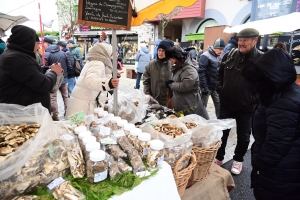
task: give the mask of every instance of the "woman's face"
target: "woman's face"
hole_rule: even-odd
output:
[[[39,51],[40,47],[38,40],[36,43],[35,41],[35,46],[33,52],[36,53]]]
[[[165,50],[161,48],[159,48],[157,52],[158,58],[161,59],[165,58]]]
[[[175,58],[170,58],[171,65],[173,66],[177,66],[179,64],[179,60],[178,60]]]

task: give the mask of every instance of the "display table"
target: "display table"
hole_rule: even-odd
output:
[[[180,200],[180,197],[178,193],[177,188],[170,165],[165,162],[163,162],[163,164],[156,175],[148,179],[143,181],[140,185],[136,186],[133,190],[129,191],[126,192],[118,196],[114,196],[109,200],[165,200]]]
[[[194,184],[189,188],[185,190],[185,192],[182,197],[182,200],[196,200],[203,199],[207,200],[222,199],[230,199],[230,197],[228,191],[229,191],[235,187],[235,185],[232,177],[229,171],[213,163],[206,178]]]

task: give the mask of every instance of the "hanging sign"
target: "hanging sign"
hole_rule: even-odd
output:
[[[79,0],[78,13],[78,19],[77,23],[86,26],[93,26],[102,27],[120,30],[130,30],[131,26],[132,11],[131,6],[129,0],[101,0],[103,1],[95,0]]]

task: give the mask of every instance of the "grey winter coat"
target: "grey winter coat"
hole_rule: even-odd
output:
[[[145,66],[149,63],[151,59],[151,55],[149,51],[150,50],[145,47],[142,47],[138,52],[136,56],[136,59],[134,60],[138,61],[137,70],[137,72],[142,73],[144,72],[145,68]]]
[[[171,78],[171,64],[168,60],[164,59],[163,60],[157,59],[155,59],[151,61],[146,65],[144,73],[143,72],[144,80],[143,84],[144,86],[144,92],[149,94],[162,105],[166,105],[167,88],[166,87],[165,82]]]
[[[199,79],[197,71],[197,65],[190,60],[192,59],[187,59],[183,64],[183,65],[173,70],[172,79],[174,82],[168,85],[173,90],[174,104],[175,110],[176,112],[183,111],[185,115],[190,114],[197,114],[209,120],[209,117],[205,108],[203,105],[200,94],[199,83]]]

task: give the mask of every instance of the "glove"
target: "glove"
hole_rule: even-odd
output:
[[[208,88],[202,88],[201,90],[201,94],[204,95],[208,95],[209,93],[209,92]]]
[[[169,80],[165,82],[167,88],[170,88],[169,85],[170,84],[174,82],[173,80]]]

